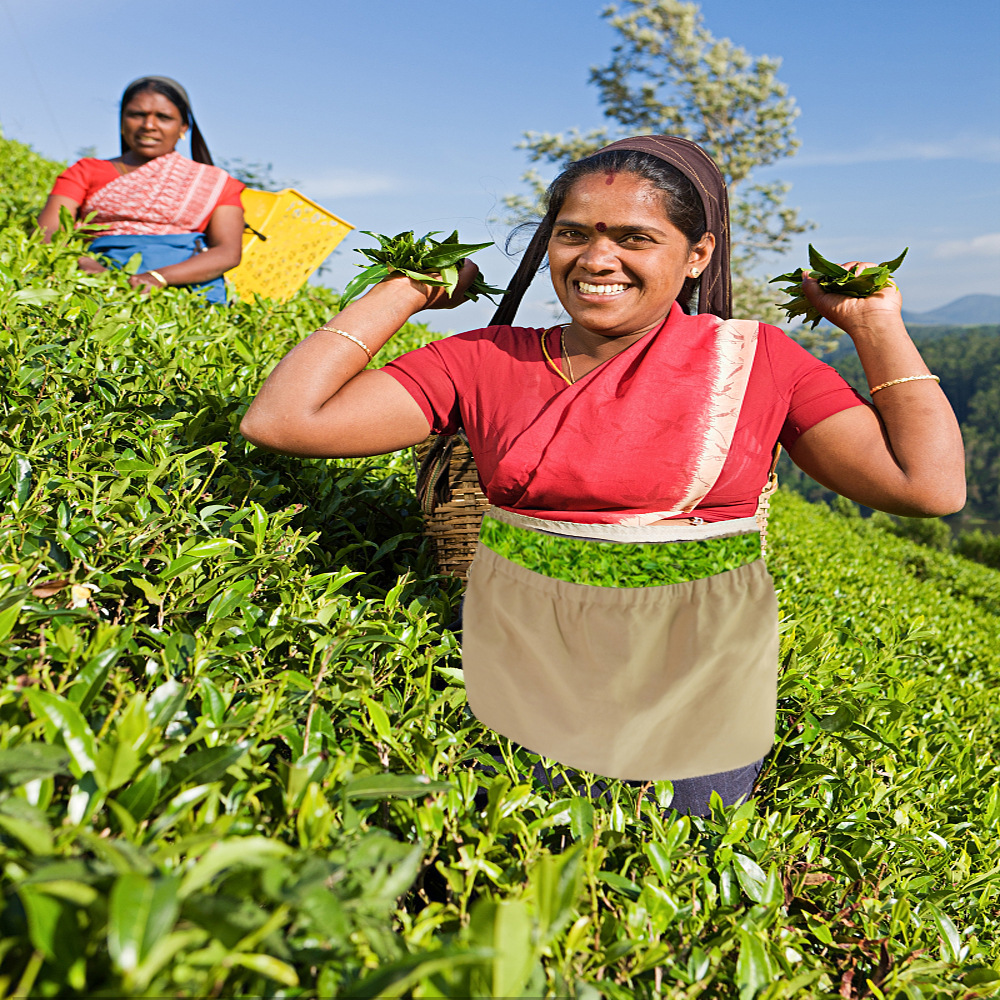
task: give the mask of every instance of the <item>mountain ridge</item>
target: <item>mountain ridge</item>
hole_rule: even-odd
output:
[[[923,312],[914,312],[904,309],[902,315],[906,323],[916,325],[979,325],[1000,323],[1000,295],[986,294],[968,294],[935,309]]]

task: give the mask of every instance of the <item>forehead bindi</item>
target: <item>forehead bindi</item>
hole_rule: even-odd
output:
[[[598,221],[595,225],[595,229],[599,232],[605,232],[608,228],[606,224],[602,221]]]
[[[154,113],[180,119],[181,115],[180,111],[174,103],[167,97],[155,91],[142,91],[132,97],[124,110],[124,114],[145,114]]]

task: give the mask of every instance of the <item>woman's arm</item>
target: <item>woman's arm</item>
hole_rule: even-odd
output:
[[[156,274],[161,276],[169,285],[181,285],[196,284],[216,278],[239,264],[241,257],[242,239],[244,228],[243,208],[233,205],[221,205],[214,210],[205,231],[207,249],[181,262],[156,269]],[[148,271],[133,275],[129,280],[132,287],[162,287],[163,283]]]
[[[243,418],[240,429],[243,436],[255,444],[290,454],[317,457],[354,457],[381,454],[416,444],[427,436],[431,428],[419,405],[393,377],[377,370],[363,371],[369,360],[363,349],[346,337],[328,330],[318,330],[290,351],[273,370]],[[458,287],[452,296],[446,296],[440,286],[430,286],[400,275],[384,280],[329,321],[328,325],[345,331],[363,342],[374,355],[415,313],[425,308],[451,308],[464,301],[464,292],[479,271],[470,261],[461,270]]]
[[[947,398],[935,381],[928,379],[892,385],[873,394],[874,409],[855,407],[836,413],[803,433],[789,451],[791,458],[806,473],[825,486],[864,505],[902,516],[917,517],[941,516],[959,511],[965,503],[964,450],[959,426]],[[804,293],[826,318],[851,336],[871,388],[895,379],[929,373],[901,319],[901,298],[894,284],[868,298],[850,298],[824,292],[813,277],[803,278]],[[853,262],[843,266],[861,268],[872,265]]]
[[[75,221],[79,216],[80,202],[65,195],[50,194],[37,220],[38,227],[42,230],[44,242],[49,243],[60,226],[61,208],[66,208]],[[94,258],[87,256],[79,259],[78,264],[79,268],[89,273],[99,273],[108,269]]]
[[[50,194],[37,220],[38,227],[42,230],[44,241],[49,242],[60,226],[60,216],[62,208],[66,208],[75,221],[78,217],[80,203],[65,195]]]

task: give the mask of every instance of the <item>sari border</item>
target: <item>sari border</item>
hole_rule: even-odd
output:
[[[489,508],[484,515],[508,525],[541,533],[581,538],[587,540],[632,543],[684,542],[726,538],[749,533],[759,533],[760,528],[755,516],[696,525],[656,525],[638,526],[598,523],[582,523],[552,520],[522,515],[494,505]]]

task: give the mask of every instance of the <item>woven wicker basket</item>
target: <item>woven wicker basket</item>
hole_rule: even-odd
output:
[[[482,517],[490,504],[480,487],[477,469],[464,434],[451,437],[431,435],[415,448],[415,456],[418,466],[418,494],[426,521],[426,534],[432,539],[438,569],[442,574],[464,578],[474,555]]]

